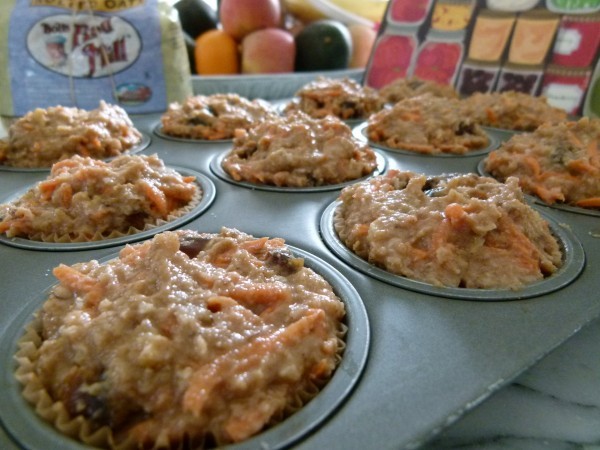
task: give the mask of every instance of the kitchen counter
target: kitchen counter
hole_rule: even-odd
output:
[[[446,429],[435,439],[423,448],[429,450],[459,449],[464,450],[507,450],[511,449],[520,450],[536,449],[553,450],[600,449],[600,320],[596,320],[544,358],[508,385]]]

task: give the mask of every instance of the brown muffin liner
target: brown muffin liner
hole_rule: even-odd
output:
[[[15,373],[15,379],[23,386],[22,395],[34,408],[36,414],[64,435],[94,447],[107,448],[118,450],[126,450],[140,448],[131,436],[117,438],[108,426],[96,428],[91,421],[80,415],[75,417],[71,416],[62,402],[53,400],[45,388],[35,371],[35,367],[43,341],[41,334],[42,322],[37,312],[31,321],[25,328],[24,333],[17,343],[18,350],[15,355],[17,366]],[[281,422],[299,410],[317,395],[331,379],[333,375],[327,379],[310,381],[303,391],[297,393],[285,408],[273,416],[265,426],[265,430]],[[213,436],[208,433],[204,436],[194,438],[193,442],[189,439],[183,439],[176,445],[171,444],[167,430],[162,430],[151,449],[156,449],[192,447],[202,449],[208,441],[211,449],[214,445],[221,446],[229,443],[216,442]],[[336,368],[339,367],[346,345],[345,338],[348,328],[344,323],[340,323],[336,335],[338,342],[336,358]]]
[[[202,189],[199,184],[195,184],[197,188],[190,202],[186,205],[170,212],[166,219],[158,219],[153,223],[147,223],[142,229],[131,227],[125,232],[116,230],[106,235],[99,232],[94,233],[91,237],[82,233],[74,235],[60,235],[56,233],[47,233],[39,232],[32,234],[25,238],[33,241],[37,241],[49,243],[78,243],[114,239],[126,236],[130,236],[142,232],[154,229],[173,221],[188,214],[199,204],[202,199],[203,193]]]

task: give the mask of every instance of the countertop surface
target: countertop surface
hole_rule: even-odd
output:
[[[531,449],[555,450],[600,449],[600,320],[596,320],[583,329],[509,384],[440,433],[436,438],[423,448],[427,450],[441,449],[484,450]]]

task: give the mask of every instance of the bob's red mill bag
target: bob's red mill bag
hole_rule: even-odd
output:
[[[60,105],[91,109],[97,108],[100,99],[119,105],[132,114],[165,111],[170,102],[183,100],[192,93],[189,63],[177,11],[163,0],[0,0],[0,116],[20,116],[34,109]]]

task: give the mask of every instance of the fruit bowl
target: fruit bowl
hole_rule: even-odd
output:
[[[301,72],[274,74],[248,75],[192,76],[192,87],[195,95],[211,95],[217,93],[234,93],[250,99],[259,98],[270,100],[280,99],[293,97],[296,91],[309,82],[320,76],[335,78],[351,78],[361,82],[364,74],[364,69],[348,69],[317,72]]]

